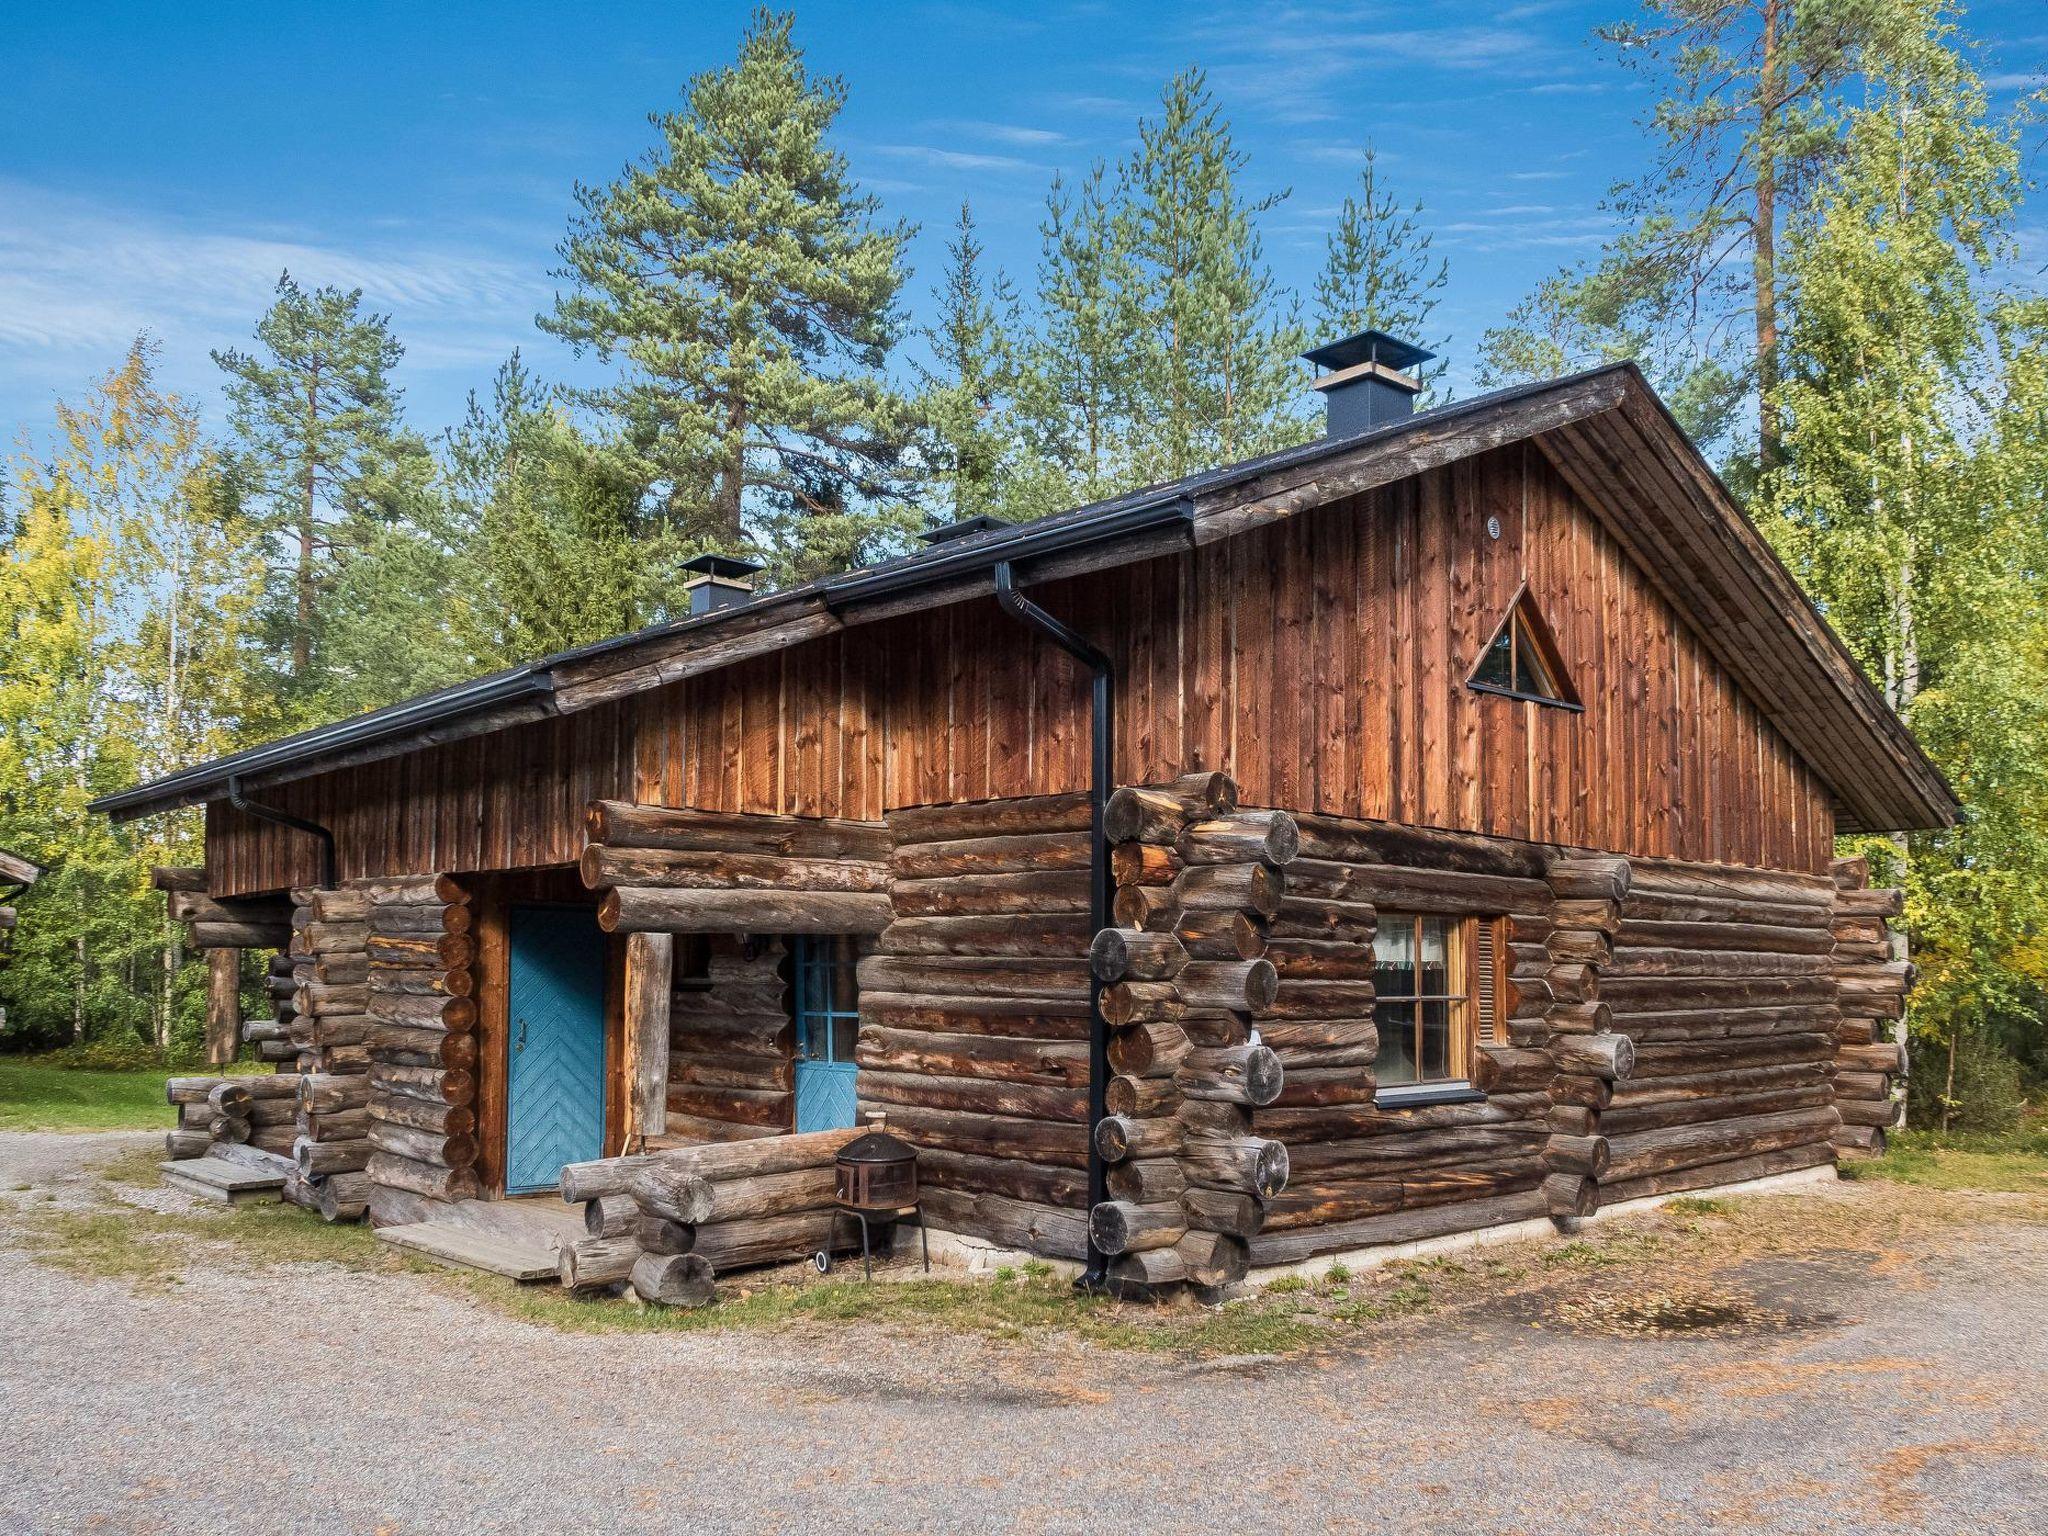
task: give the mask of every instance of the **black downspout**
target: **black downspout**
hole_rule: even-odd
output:
[[[239,777],[229,776],[227,787],[229,804],[237,811],[255,818],[317,837],[321,843],[321,889],[335,889],[337,868],[335,838],[331,829],[323,825],[247,799],[243,794]]]
[[[1003,560],[994,567],[995,596],[1005,612],[1040,631],[1092,673],[1090,810],[1091,816],[1091,920],[1094,933],[1114,925],[1108,846],[1104,834],[1105,807],[1112,791],[1113,763],[1112,664],[1107,656],[1074,630],[1016,591],[1011,563]],[[1107,1200],[1105,1164],[1096,1142],[1096,1131],[1106,1114],[1108,1028],[1101,1007],[1102,982],[1090,971],[1090,1053],[1087,1162],[1089,1211]],[[1086,1268],[1078,1283],[1083,1289],[1106,1289],[1108,1256],[1095,1246],[1091,1225]]]

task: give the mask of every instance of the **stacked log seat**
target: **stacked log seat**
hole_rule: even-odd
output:
[[[836,1209],[834,1159],[865,1127],[678,1148],[567,1165],[559,1184],[564,1200],[584,1206],[586,1236],[559,1250],[559,1277],[565,1289],[587,1292],[631,1287],[644,1301],[666,1305],[704,1305],[713,1298],[716,1275],[841,1249],[858,1229]]]
[[[1088,1083],[1090,811],[1085,795],[1062,795],[914,808],[889,815],[891,921],[860,968],[859,1100],[862,1111],[886,1112],[891,1131],[918,1146],[926,1210],[934,1224],[996,1244],[1071,1259],[1085,1256]]]
[[[1833,1080],[1836,1106],[1842,1121],[1833,1138],[1838,1155],[1858,1158],[1882,1154],[1888,1131],[1903,1123],[1904,1101],[1900,1088],[1907,1071],[1903,1009],[1913,978],[1904,933],[1891,925],[1903,910],[1903,893],[1895,889],[1870,889],[1868,861],[1860,857],[1834,860],[1830,870],[1835,884],[1831,955],[1838,1005]]]
[[[1633,1043],[1633,1070],[1597,1114],[1609,1157],[1599,1180],[1599,1204],[1739,1181],[1832,1162],[1839,1121],[1831,1075],[1840,1018],[1833,969],[1835,885],[1828,877],[1739,867],[1636,860],[1618,894],[1610,955],[1599,967],[1600,995],[1613,1029]]]
[[[475,1167],[480,1151],[474,1105],[478,1049],[471,909],[462,884],[443,874],[356,882],[350,888],[363,905],[369,1084],[364,1117],[366,1197],[374,1221],[381,1190],[445,1203],[476,1198],[481,1190]]]
[[[1093,1242],[1111,1258],[1110,1279],[1125,1294],[1168,1295],[1185,1283],[1214,1289],[1244,1278],[1250,1247],[1289,1176],[1285,1147],[1252,1133],[1252,1110],[1285,1100],[1295,1061],[1320,1092],[1329,1074],[1354,1071],[1360,1017],[1370,1032],[1370,967],[1300,978],[1290,988],[1268,956],[1268,928],[1288,900],[1287,871],[1299,851],[1296,823],[1283,812],[1239,810],[1236,786],[1226,775],[1197,772],[1160,787],[1119,789],[1105,813],[1118,925],[1095,934],[1090,955],[1111,1032],[1107,1117],[1095,1130],[1111,1197],[1089,1212]],[[1277,1028],[1282,1047],[1264,1044],[1259,1029]]]
[[[794,1028],[788,1002],[788,947],[780,937],[751,939],[722,935],[711,937],[707,974],[701,979],[675,974],[670,1001],[665,1130],[649,1142],[656,1146],[740,1140],[786,1134],[794,1124]]]
[[[1280,1004],[1261,1032],[1280,1049],[1321,1052],[1286,1056],[1288,1086],[1274,1104],[1254,1112],[1254,1130],[1286,1144],[1291,1180],[1250,1242],[1250,1262],[1259,1266],[1294,1263],[1328,1253],[1409,1241],[1547,1215],[1555,1192],[1583,1202],[1584,1192],[1551,1186],[1553,1141],[1586,1129],[1573,1110],[1554,1123],[1551,1086],[1562,1070],[1552,1042],[1560,1030],[1589,1027],[1583,967],[1555,955],[1548,850],[1459,834],[1319,815],[1297,816],[1301,856],[1288,866],[1286,900],[1269,924],[1269,953],[1281,975]],[[1373,1065],[1378,1049],[1371,947],[1383,912],[1496,917],[1506,950],[1504,994],[1495,1000],[1493,1033],[1477,1038],[1475,1088],[1461,1100],[1408,1106],[1381,1103]]]

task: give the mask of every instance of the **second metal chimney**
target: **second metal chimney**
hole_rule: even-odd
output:
[[[1378,331],[1368,331],[1306,352],[1303,357],[1325,371],[1311,386],[1326,396],[1327,437],[1351,436],[1410,416],[1423,385],[1417,370],[1436,354]]]

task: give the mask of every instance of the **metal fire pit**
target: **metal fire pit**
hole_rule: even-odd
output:
[[[912,1214],[917,1218],[924,1269],[929,1272],[929,1246],[922,1212],[915,1148],[882,1130],[864,1133],[842,1148],[835,1158],[836,1204],[839,1212],[856,1220],[860,1225],[865,1279],[872,1277],[872,1223],[887,1225]],[[822,1274],[831,1270],[830,1246],[814,1255],[813,1264]]]

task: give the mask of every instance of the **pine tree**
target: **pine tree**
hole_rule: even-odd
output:
[[[213,359],[228,374],[226,389],[238,471],[280,561],[274,626],[281,637],[288,689],[303,709],[315,687],[324,593],[365,519],[373,518],[392,477],[416,470],[425,448],[402,430],[399,392],[390,377],[403,352],[385,316],[363,313],[361,292],[324,287],[308,293],[286,272],[279,280],[274,303],[256,327],[257,352],[217,351]]]
[[[1533,315],[1538,331],[1563,308],[1572,318],[1552,333],[1576,330],[1585,349],[1568,359],[1574,365],[1633,348],[1664,392],[1687,400],[1686,424],[1698,435],[1721,436],[1747,399],[1756,411],[1756,458],[1766,471],[1779,459],[1783,429],[1775,398],[1784,349],[1783,320],[1790,301],[1779,266],[1783,221],[1840,153],[1835,121],[1839,90],[1856,70],[1863,45],[1888,27],[1893,0],[1643,0],[1644,19],[1599,30],[1622,63],[1647,75],[1665,91],[1643,126],[1656,147],[1655,165],[1643,177],[1615,187],[1610,205],[1630,226],[1594,265],[1553,284]],[[1489,378],[1511,377],[1517,360],[1543,356],[1525,325],[1512,325],[1486,338]]]
[[[1306,438],[1310,428],[1300,413],[1302,333],[1264,257],[1256,220],[1286,198],[1286,191],[1249,199],[1238,186],[1249,159],[1238,149],[1200,70],[1189,70],[1171,80],[1162,94],[1159,116],[1139,123],[1139,146],[1124,168],[1119,224],[1136,270],[1137,311],[1141,315],[1135,381],[1136,469],[1143,478],[1171,479],[1211,464],[1236,460]]]
[[[1346,196],[1326,245],[1326,257],[1313,291],[1319,341],[1332,341],[1368,330],[1377,330],[1431,350],[1442,358],[1449,342],[1434,332],[1430,322],[1448,282],[1448,263],[1433,252],[1433,236],[1422,226],[1423,203],[1403,203],[1382,183],[1373,146],[1367,146],[1356,195]],[[1439,381],[1447,364],[1441,360],[1424,370],[1425,384]]]
[[[902,325],[896,310],[908,227],[877,225],[878,200],[861,194],[830,134],[847,95],[841,80],[807,72],[788,16],[756,11],[734,64],[691,79],[681,111],[650,117],[660,142],[608,187],[578,187],[579,212],[558,252],[571,288],[539,322],[578,350],[622,365],[619,379],[582,397],[614,417],[664,489],[670,526],[691,541],[735,550],[749,542],[749,519],[764,514],[773,533],[805,537],[813,519],[864,518],[879,536],[907,521],[899,506],[910,415],[883,372]]]
[[[1138,371],[1138,277],[1115,204],[1119,194],[1105,166],[1098,162],[1072,191],[1056,176],[1047,198],[1036,293],[1037,324],[1023,346],[1016,385],[1023,454],[1010,504],[1026,516],[1109,496],[1128,481]]]
[[[924,332],[934,362],[917,367],[921,385],[918,403],[926,428],[931,479],[954,521],[997,512],[1004,501],[1006,473],[1017,439],[1011,399],[1014,369],[1011,338],[1017,322],[1017,299],[1005,275],[985,271],[985,250],[977,236],[970,205],[963,201],[948,252],[948,263],[936,295],[938,320]]]

